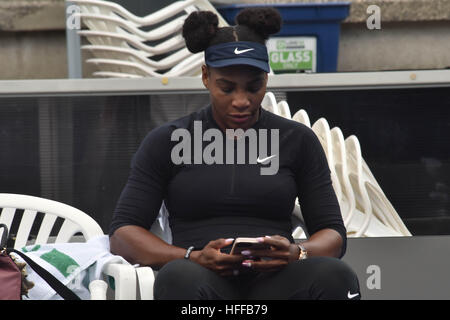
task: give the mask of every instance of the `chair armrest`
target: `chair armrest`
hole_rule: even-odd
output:
[[[153,287],[155,279],[154,273],[152,269],[149,267],[137,267],[136,270],[137,279],[139,287],[140,299],[143,300],[153,300]]]
[[[106,282],[102,280],[93,280],[89,285],[89,289],[91,296],[91,300],[106,300],[106,296],[107,288],[108,286]]]
[[[112,263],[104,266],[103,272],[105,275],[113,277],[115,282],[115,300],[136,300],[136,273],[135,269],[132,265]]]

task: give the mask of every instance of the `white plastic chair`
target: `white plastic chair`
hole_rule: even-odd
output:
[[[290,118],[295,121],[299,122],[305,125],[310,128],[311,126],[308,114],[306,112],[304,109],[299,109],[294,115],[294,116]],[[298,227],[294,230],[293,235],[294,239],[302,239],[306,238],[306,232],[300,227]],[[298,199],[297,197],[295,201],[295,206],[293,214],[297,216],[301,214],[301,210]],[[303,222],[303,217],[301,217],[301,218]]]
[[[346,153],[345,143],[342,132],[339,127],[335,127],[330,131],[333,143],[333,150],[335,162],[335,170],[341,185],[342,194],[344,206],[342,209],[343,220],[346,227],[348,236],[355,236],[363,223],[366,216],[364,212],[362,212],[356,208],[355,197],[349,178],[349,175],[346,158],[347,152]],[[380,222],[376,217],[372,217],[371,222],[362,236],[370,237],[393,236],[401,236],[402,234],[387,226]]]
[[[355,236],[358,237],[362,236],[369,226],[372,215],[372,206],[363,181],[362,172],[362,160],[361,151],[358,139],[353,134],[345,140],[345,145],[347,152],[347,165],[349,172],[348,176],[354,192],[357,208],[365,214],[360,228]],[[383,222],[386,222],[382,219]]]
[[[349,174],[347,166],[347,153],[342,132],[337,126],[330,131],[331,139],[327,133],[330,128],[325,119],[319,119],[315,124],[315,134],[319,133],[321,142],[324,147],[330,167],[330,171],[333,171],[330,162],[334,162],[334,169],[335,173],[331,173],[333,182],[339,181],[341,192],[336,188],[337,197],[341,197],[340,202],[344,223],[348,232],[348,236],[391,236],[408,235],[409,233],[397,213],[389,207],[389,202],[379,186],[370,170],[362,157],[361,157],[363,177],[367,180],[374,181],[372,184],[377,186],[374,192],[372,185],[365,188],[371,202],[377,201],[376,209],[377,215],[372,217],[370,223],[362,235],[359,226],[365,226],[368,218],[363,211],[364,204],[362,199],[357,209],[355,205],[355,195],[352,187],[349,181]],[[310,127],[310,118],[305,110],[301,109],[294,114],[293,119]],[[391,218],[380,221],[378,217],[385,217],[387,215]],[[388,220],[394,221],[397,223],[387,223]],[[332,153],[331,158],[327,155]],[[333,186],[337,185],[337,183],[333,183]],[[380,197],[380,192],[384,197]]]
[[[164,76],[191,76],[195,75],[200,68],[203,63],[203,59],[199,59],[199,55],[195,55],[188,58],[184,61],[173,68],[169,71],[163,74],[158,73],[152,68],[145,65],[141,63],[128,61],[124,61],[113,59],[98,59],[100,58],[86,60],[86,62],[91,63],[98,65],[109,65],[123,67],[127,68],[131,72],[136,71],[137,75],[157,77]]]
[[[186,48],[178,50],[184,44],[179,37],[174,39],[177,43],[169,47],[167,46],[167,42],[173,43],[174,41],[166,41],[163,46],[159,46],[160,50],[154,50],[150,53],[141,50],[149,47],[140,45],[141,49],[136,49],[131,46],[125,41],[117,41],[119,38],[107,34],[106,38],[98,37],[102,34],[97,32],[95,38],[90,33],[88,38],[92,45],[83,46],[82,50],[91,50],[96,58],[89,59],[85,62],[100,65],[100,70],[107,70],[120,71],[123,73],[135,73],[153,77],[162,75],[155,70],[165,70],[170,68],[192,55]],[[82,18],[85,24],[95,30],[103,30],[117,34],[126,40],[130,40],[133,44],[149,40],[156,40],[169,35],[174,32],[178,32],[186,16],[180,17],[175,21],[176,27],[172,22],[148,33],[143,32],[133,25],[120,18],[101,16],[93,14],[75,14]],[[160,60],[151,60],[156,51],[160,51],[161,54],[171,52],[170,55]],[[128,32],[122,30],[121,28],[125,28]],[[142,68],[138,67],[142,64]]]
[[[266,92],[266,93],[261,103],[261,107],[268,111],[269,111],[277,115],[281,115],[281,113],[274,94],[271,92]]]
[[[388,221],[389,225],[399,232],[406,236],[411,236],[411,234],[385,194],[372,173],[364,158],[362,158],[363,177],[364,177],[368,194],[371,201],[373,203],[376,214],[380,213],[385,213]]]
[[[74,240],[82,240],[81,237],[74,238],[79,232],[86,242],[95,237],[103,235],[103,231],[94,219],[80,210],[68,205],[52,200],[26,195],[16,194],[0,193],[0,223],[5,224],[10,231],[14,220],[18,220],[17,210],[24,210],[22,215],[13,246],[17,250],[27,245],[36,244],[43,244],[51,242],[59,243]],[[113,277],[115,281],[115,299],[121,299],[136,296],[136,272],[133,266],[122,264],[107,264],[103,271],[105,275]],[[106,291],[105,286],[101,284],[102,280],[98,280],[92,287],[95,291],[95,298],[102,297],[106,298]],[[30,239],[30,233],[34,224],[38,213],[44,214],[38,230],[36,239]],[[58,217],[64,219],[61,227],[58,231],[53,241],[51,234]],[[4,233],[1,229],[0,236]]]
[[[291,119],[291,114],[289,106],[287,102],[283,100],[278,103],[278,108],[280,112],[280,115],[284,117],[284,118]]]
[[[85,24],[97,27],[104,26],[105,31],[115,31],[119,33],[126,33],[124,31],[137,36],[146,41],[152,41],[161,39],[167,37],[176,32],[180,31],[184,21],[188,17],[185,15],[178,17],[164,25],[156,28],[150,31],[143,31],[138,28],[147,25],[138,25],[132,22],[128,21],[117,15],[108,15],[100,13],[75,13],[74,18],[81,18]]]
[[[78,32],[78,34],[87,38],[92,45],[86,45],[81,48],[94,51],[97,49],[101,52],[101,46],[108,46],[111,50],[123,48],[129,49],[133,47],[150,57],[154,55],[160,55],[172,50],[176,50],[184,46],[184,39],[181,35],[177,35],[154,46],[150,46],[143,42],[144,40],[134,35],[126,33],[122,33],[107,32],[95,30],[82,30]]]
[[[380,189],[368,182],[365,182],[366,189],[370,200],[372,204],[373,211],[375,216],[386,216],[388,221],[388,225],[394,230],[400,234],[404,236],[410,236],[412,235],[403,222],[394,208],[390,202]]]
[[[303,109],[301,109],[297,111],[292,118],[292,120],[299,122],[305,125],[310,128],[311,126],[310,120],[308,115],[306,111]]]
[[[89,285],[89,290],[91,294],[91,300],[106,300],[106,292],[108,288],[108,286],[106,282],[102,280],[93,280]]]
[[[340,183],[335,170],[335,165],[331,135],[329,125],[325,118],[320,118],[311,127],[314,132],[318,137],[321,144],[325,152],[326,158],[327,158],[330,170],[330,174],[332,182],[336,195],[341,207],[343,206],[342,201],[342,191]]]
[[[273,113],[284,117],[291,120],[291,115],[289,106],[286,101],[281,101],[277,103],[275,95],[271,92],[266,92],[266,93],[261,104],[262,108]],[[303,217],[301,213],[301,210],[298,199],[297,197],[295,201],[293,215],[299,219],[303,224]],[[293,232],[294,239],[303,239],[307,237],[307,233],[300,227],[296,227]]]
[[[215,12],[219,18],[219,26],[227,26],[227,23],[207,0],[192,0],[178,1],[144,17],[139,17],[131,13],[120,5],[106,1],[92,0],[73,0],[81,9],[81,13],[75,13],[74,17],[82,18],[83,23],[91,30],[78,32],[82,36],[86,36],[92,45],[83,46],[82,49],[91,51],[95,57],[85,62],[95,64],[99,67],[101,73],[94,72],[95,76],[141,77],[180,76],[197,76],[201,74],[200,67],[204,60],[203,53],[194,55],[185,48],[184,40],[181,36],[180,31],[188,14],[197,10],[207,10]],[[148,28],[162,22],[166,23],[148,31],[140,30],[144,27]],[[163,40],[164,41],[153,46],[145,43],[145,41]],[[169,55],[161,60],[154,60],[152,56],[165,54]]]
[[[183,61],[188,57],[192,56],[190,52],[185,48],[178,51],[172,55],[159,61],[154,61],[148,58],[150,55],[146,54],[142,51],[129,48],[121,47],[115,47],[104,45],[85,45],[82,49],[88,49],[92,51],[96,51],[96,54],[100,55],[103,52],[105,57],[114,55],[114,58],[120,60],[125,60],[131,57],[135,58],[136,60],[144,65],[154,69],[168,69],[173,67],[178,63]]]
[[[330,174],[332,182],[340,207],[344,222],[349,236],[360,236],[369,234],[373,236],[395,236],[399,234],[376,221],[372,221],[371,231],[368,231],[369,225],[366,223],[367,215],[356,209],[354,196],[348,177],[342,177],[338,172],[342,166],[342,159],[346,158],[345,149],[345,145],[342,143],[344,150],[340,150],[343,154],[337,154],[339,159],[335,160],[336,155],[334,149],[334,142],[329,125],[325,118],[319,119],[311,126],[309,117],[306,111],[302,109],[294,114],[293,120],[297,121],[311,127],[317,136],[325,152],[330,169]],[[294,231],[295,237],[304,237],[305,235],[300,227]],[[267,104],[270,106],[274,104],[275,96],[269,95]],[[354,221],[352,219],[355,214],[358,216]],[[298,199],[295,201],[297,206]],[[337,127],[335,134],[337,130],[341,131]],[[348,182],[342,181],[344,179]]]
[[[332,150],[334,158],[334,164],[335,172],[340,183],[341,187],[342,195],[348,205],[348,210],[344,213],[343,211],[343,220],[345,226],[350,226],[356,209],[355,199],[351,184],[350,183],[348,175],[348,171],[346,159],[346,153],[345,144],[342,132],[338,127],[334,127],[330,132],[332,143]]]
[[[370,213],[363,212],[358,212],[359,217],[363,217],[362,223],[354,223],[358,220],[361,221],[361,219],[353,219],[356,211],[355,208],[354,199],[351,198],[352,193],[343,191],[342,185],[347,188],[346,191],[350,189],[348,185],[347,186],[343,183],[338,174],[336,168],[335,152],[334,151],[335,148],[328,123],[325,118],[320,118],[313,124],[312,129],[315,132],[319,139],[325,152],[330,170],[330,175],[332,183],[341,211],[342,216],[349,235],[353,234],[358,237],[363,236],[366,232],[370,225],[366,222],[370,217]],[[385,234],[379,234],[380,236]]]
[[[361,156],[360,145],[358,139],[354,135],[349,142],[353,147],[348,154],[348,160],[356,164],[361,167],[361,172],[359,178],[361,180],[360,184],[364,187],[372,207],[373,213],[385,225],[391,228],[397,232],[405,236],[411,236],[411,234],[404,224],[402,220],[376,181],[370,169]]]
[[[304,223],[304,219],[301,210],[298,198],[296,198],[293,212],[292,214],[300,220],[301,224],[301,226],[297,226],[292,233],[293,238],[296,239],[304,239],[308,238],[306,227]]]
[[[181,12],[191,10],[189,7],[194,6],[200,10],[211,11],[215,12],[216,10],[214,6],[209,3],[209,1],[199,0],[195,0],[177,1],[172,3],[166,7],[148,15],[143,17],[137,16],[118,4],[113,2],[97,0],[70,0],[70,2],[77,4],[80,6],[84,5],[91,9],[89,12],[96,13],[100,13],[108,16],[110,15],[114,17],[117,16],[122,17],[138,26],[148,26],[157,24]],[[219,15],[219,24],[227,25],[227,22]]]

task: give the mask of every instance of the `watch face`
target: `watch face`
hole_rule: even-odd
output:
[[[299,244],[298,246],[300,250],[299,256],[299,260],[306,259],[307,257],[307,252],[305,248],[301,245]]]

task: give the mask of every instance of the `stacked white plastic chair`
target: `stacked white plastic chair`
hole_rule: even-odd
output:
[[[187,49],[181,33],[182,26],[189,13],[199,10],[207,10],[215,12],[219,18],[219,26],[227,26],[227,23],[207,0],[191,0],[177,1],[155,12],[143,17],[136,16],[121,6],[112,2],[100,0],[66,0],[78,6],[79,12],[72,14],[75,19],[79,18],[89,30],[82,30],[78,32],[80,36],[87,38],[90,44],[82,46],[82,50],[89,50],[95,57],[85,62],[97,65],[100,71],[94,72],[93,76],[106,77],[118,77],[137,78],[144,77],[195,76],[201,73],[201,66],[204,61],[203,53],[192,54]],[[157,59],[162,55],[166,56],[161,59]]]
[[[282,101],[279,103],[277,103],[275,95],[271,92],[267,92],[264,97],[261,103],[262,108],[271,112],[275,114],[280,115],[286,118],[291,119],[289,106],[286,101]],[[296,199],[293,212],[293,215],[297,217],[300,221],[304,221],[299,204],[298,198]],[[306,233],[301,227],[297,227],[293,232],[293,237],[297,239],[306,238]]]
[[[301,123],[312,129],[317,136],[325,152],[330,169],[332,184],[339,202],[344,223],[349,237],[378,237],[401,236],[411,236],[411,234],[379,185],[362,156],[360,144],[356,136],[352,135],[344,139],[341,129],[337,127],[330,129],[329,125],[325,118],[321,118],[311,125],[310,119],[306,111],[302,109],[296,112],[291,118],[286,110],[290,108],[285,101],[277,102],[273,93],[268,92],[263,100],[262,107],[276,114]],[[298,227],[294,232],[294,238],[305,238],[305,233]],[[298,209],[293,212],[301,212],[301,208]],[[299,206],[297,198],[295,206]]]

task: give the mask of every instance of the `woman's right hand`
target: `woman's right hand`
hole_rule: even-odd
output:
[[[230,276],[234,274],[239,270],[243,260],[247,259],[241,255],[232,255],[220,252],[220,249],[228,246],[233,243],[234,239],[218,239],[209,242],[202,250],[197,251],[193,251],[190,256],[191,260],[207,268],[216,272],[222,276]]]

